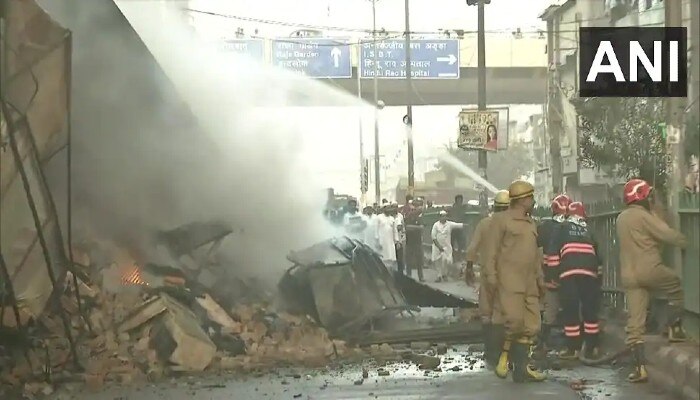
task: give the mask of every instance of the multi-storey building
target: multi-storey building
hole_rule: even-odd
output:
[[[551,175],[554,192],[567,191],[579,199],[590,202],[604,199],[620,182],[610,170],[583,168],[579,161],[579,150],[578,117],[572,101],[578,97],[579,65],[578,31],[580,27],[664,26],[665,16],[664,3],[660,0],[567,0],[560,4],[548,7],[540,17],[547,22],[547,52],[549,69],[548,90],[545,119],[548,152],[545,152],[547,163],[539,172],[538,176]],[[683,0],[683,25],[688,26],[691,72],[690,83],[689,110],[691,114],[698,115],[697,98],[700,86],[698,82],[698,53],[694,38],[698,37],[698,0]]]

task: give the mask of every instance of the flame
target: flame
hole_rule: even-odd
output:
[[[127,268],[125,272],[122,274],[121,281],[123,285],[133,285],[148,286],[149,284],[142,277],[141,272],[138,266],[134,264],[133,266]]]

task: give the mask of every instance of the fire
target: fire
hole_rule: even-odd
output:
[[[149,284],[142,277],[141,272],[138,266],[134,264],[133,266],[126,268],[126,271],[122,274],[121,281],[123,285],[135,285],[148,286]]]

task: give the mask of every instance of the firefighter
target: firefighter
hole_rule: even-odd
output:
[[[551,247],[552,239],[553,234],[558,231],[558,227],[566,220],[568,207],[572,200],[566,194],[560,194],[553,199],[551,203],[552,219],[543,221],[538,227],[538,246],[542,248],[543,252],[543,265],[542,265],[545,289],[543,318],[538,348],[546,353],[546,351],[549,346],[551,328],[556,322],[560,306],[557,288],[557,283],[556,265],[558,264],[559,256],[557,251]]]
[[[540,265],[541,261],[537,241],[537,226],[530,216],[534,206],[534,188],[529,182],[517,180],[508,187],[510,205],[509,210],[493,215],[487,241],[484,271],[488,285],[496,288],[500,312],[504,322],[505,338],[500,356],[495,369],[496,375],[501,378],[507,378],[509,360],[513,366],[513,378],[514,382],[541,381],[546,379],[545,375],[530,366],[529,350],[540,329],[540,309],[539,304],[542,274]]]
[[[664,243],[684,248],[687,242],[683,234],[669,227],[666,223],[651,212],[651,206],[653,198],[653,188],[646,181],[639,179],[632,179],[624,185],[623,199],[627,207],[618,217],[616,226],[620,249],[620,265],[622,282],[626,297],[628,309],[627,335],[626,343],[631,349],[634,361],[634,368],[627,379],[632,382],[644,382],[648,379],[644,354],[644,340],[646,317],[650,291],[664,292],[668,298],[669,316],[668,337],[670,342],[685,341],[686,335],[682,328],[682,318],[684,300],[680,279],[673,270],[663,264],[660,246]]]
[[[563,307],[564,330],[567,342],[567,347],[558,354],[561,359],[572,360],[578,358],[583,343],[586,359],[597,359],[599,342],[598,338],[600,330],[598,316],[601,298],[600,269],[602,262],[598,254],[597,245],[591,233],[587,228],[585,208],[581,202],[572,202],[568,207],[568,219],[559,226],[557,234],[552,236],[550,247],[557,255],[557,259],[548,267],[555,271],[558,276],[559,298]],[[583,334],[581,330],[581,320],[580,315],[583,320]]]
[[[488,366],[495,366],[498,360],[499,350],[502,346],[504,332],[502,321],[495,306],[496,288],[489,285],[485,278],[483,271],[480,277],[480,284],[478,300],[480,317],[482,321],[483,335],[485,339],[485,349],[484,358]],[[485,265],[486,245],[485,237],[490,230],[493,215],[481,219],[475,229],[466,253],[467,269],[465,275],[468,284],[472,284],[470,280],[473,275],[473,265],[477,260],[482,269]],[[509,205],[509,196],[507,190],[501,190],[494,196],[493,214],[507,210]]]

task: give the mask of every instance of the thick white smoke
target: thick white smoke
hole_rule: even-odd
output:
[[[89,5],[75,0],[47,0],[43,5],[74,33],[74,85],[76,92],[73,113],[76,127],[73,137],[76,225],[86,226],[104,236],[116,237],[137,247],[144,242],[143,234],[197,220],[218,218],[231,222],[235,231],[225,249],[241,272],[276,279],[286,266],[285,255],[291,250],[306,246],[332,233],[320,214],[327,196],[309,172],[305,138],[309,125],[299,123],[300,111],[283,107],[303,97],[309,105],[335,104],[356,105],[354,97],[340,93],[323,84],[230,55],[223,55],[195,39],[186,27],[177,2],[145,1],[119,2],[120,7],[175,87],[165,80],[156,83],[155,65],[134,50],[134,41],[140,40],[122,26],[117,26],[116,7],[108,0],[91,0]],[[330,122],[311,127],[332,133],[335,127]],[[197,124],[187,125],[186,115],[191,112]],[[324,109],[319,108],[312,112],[322,114]]]

